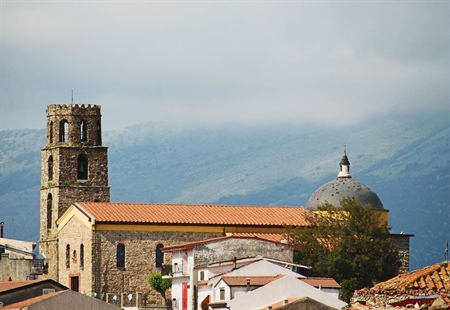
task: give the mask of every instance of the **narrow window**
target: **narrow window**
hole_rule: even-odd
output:
[[[47,229],[51,229],[52,227],[52,194],[49,193],[47,197]]]
[[[205,280],[204,276],[205,272],[204,271],[200,271],[199,280],[201,281]]]
[[[48,179],[50,182],[53,178],[53,157],[51,156],[49,156],[48,161]]]
[[[125,268],[125,245],[121,243],[120,242],[117,246],[117,268]]]
[[[164,262],[164,252],[163,254],[162,249],[164,246],[163,244],[159,244],[156,246],[155,263],[156,267],[162,267],[162,266]]]
[[[66,268],[69,269],[70,267],[70,245],[67,245],[66,248]]]
[[[77,175],[77,179],[82,180],[87,180],[88,178],[88,160],[86,156],[82,154],[78,156],[78,164]]]
[[[80,246],[80,267],[83,268],[84,268],[84,246],[82,243]]]
[[[97,133],[96,131],[97,139],[97,145],[101,145],[102,143],[101,127],[101,124],[99,120],[97,123]]]
[[[225,289],[226,288],[222,287],[220,289],[220,300],[225,300]]]
[[[53,143],[53,122],[51,121],[49,125],[49,142],[52,143]]]
[[[85,121],[83,120],[82,119],[80,126],[80,140],[83,142],[87,141],[87,126]]]
[[[62,120],[60,123],[60,129],[59,138],[60,142],[67,142],[68,140],[69,125],[67,120]]]

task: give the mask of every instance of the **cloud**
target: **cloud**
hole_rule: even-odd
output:
[[[441,106],[448,104],[448,4],[441,2],[373,2],[360,1],[340,2],[194,2],[190,1],[158,2],[147,1],[131,2],[82,1],[78,2],[35,2],[3,2],[2,7],[2,93],[0,129],[32,127],[45,127],[45,105],[53,103],[70,103],[73,88],[76,103],[96,103],[102,105],[105,129],[113,129],[148,120],[201,123],[240,122],[246,123],[311,122],[338,124],[361,121],[394,109],[411,109],[428,105]]]

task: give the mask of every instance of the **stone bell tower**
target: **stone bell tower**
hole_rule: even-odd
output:
[[[100,105],[85,105],[71,104],[69,105],[47,105],[46,145],[41,152],[41,177],[40,200],[40,252],[45,255],[48,265],[47,277],[58,281],[58,243],[56,221],[68,208],[74,202],[89,201],[110,202],[110,189],[108,185],[108,166],[107,147],[102,145]]]

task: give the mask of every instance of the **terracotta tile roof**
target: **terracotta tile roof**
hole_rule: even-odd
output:
[[[233,236],[240,237],[252,237],[265,240],[279,243],[283,243],[285,239],[286,240],[287,240],[286,236],[283,234],[277,234],[273,233],[269,234],[263,233],[233,233]]]
[[[222,279],[227,285],[232,286],[246,286],[247,284],[247,279],[250,279],[250,286],[262,286],[267,284],[284,276],[285,275],[278,274],[280,275],[272,276],[226,276],[222,277]]]
[[[126,223],[149,224],[214,225],[239,225],[262,226],[282,226],[286,225],[299,226],[306,226],[305,215],[307,211],[300,207],[249,206],[230,206],[208,205],[166,204],[113,203],[95,202],[79,202],[74,205],[93,216],[96,222],[105,223]]]
[[[53,292],[46,294],[41,295],[36,297],[25,300],[2,307],[1,309],[21,309],[29,306],[40,301],[50,298],[58,294],[65,292],[66,291],[56,291],[58,292]]]
[[[342,287],[332,278],[318,277],[308,277],[306,278],[301,278],[300,280],[310,285],[315,287],[330,288],[336,288],[338,289]]]
[[[23,280],[21,281],[4,281],[0,282],[0,292],[2,292],[10,290],[21,287],[27,286],[32,284],[41,282],[47,280]]]
[[[399,275],[396,277],[377,284],[369,290],[374,292],[389,293],[396,293],[400,292],[405,293],[409,291],[422,291],[430,293],[432,292],[437,293],[443,292],[444,293],[450,293],[450,264],[448,261],[440,263],[425,267],[421,269]]]
[[[283,306],[287,303],[288,304],[301,299],[305,297],[288,297],[290,298],[285,298],[285,299],[271,305],[267,306],[263,308],[260,309],[263,310],[267,310],[269,306],[270,307],[273,309],[275,309]]]
[[[277,243],[282,244],[281,241],[282,234],[262,234],[264,233],[256,234],[233,234],[235,233],[229,235],[196,241],[167,246],[163,248],[163,252],[170,252],[174,250],[189,250],[194,248],[198,245],[201,245],[220,241],[228,239],[255,239]]]

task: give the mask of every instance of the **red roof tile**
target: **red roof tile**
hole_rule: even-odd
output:
[[[399,275],[396,277],[377,284],[373,288],[369,289],[374,292],[386,293],[403,292],[414,290],[420,290],[437,293],[441,292],[450,293],[450,277],[447,275],[450,274],[450,265],[449,260],[445,262],[425,267],[421,269]]]
[[[270,242],[282,244],[281,239],[282,234],[264,234],[233,234],[225,236],[196,241],[167,246],[163,248],[163,252],[170,252],[174,250],[189,250],[194,248],[198,245],[201,245],[220,241],[228,239],[257,239]],[[277,239],[280,239],[278,242]]]
[[[250,286],[262,286],[267,284],[284,276],[285,275],[278,274],[280,275],[272,276],[226,276],[222,277],[222,280],[230,286],[246,286],[247,284],[247,279],[250,279]]]
[[[43,281],[47,281],[44,279],[40,280],[32,280],[12,281],[4,281],[0,282],[0,292],[2,292],[10,290],[21,287],[27,286],[31,284],[38,283]]]
[[[341,287],[333,278],[317,277],[309,277],[305,278],[300,278],[300,280],[310,285],[315,287],[330,288],[341,288]]]
[[[21,309],[25,307],[27,307],[33,304],[48,298],[50,298],[58,294],[65,292],[66,291],[56,291],[58,292],[53,292],[46,294],[41,295],[36,297],[25,300],[15,303],[3,307],[0,309]]]
[[[97,223],[127,223],[150,224],[156,224],[211,225],[239,225],[262,226],[282,226],[286,225],[299,226],[306,226],[305,215],[307,211],[300,207],[247,206],[194,205],[178,204],[154,204],[120,203],[84,202],[79,202],[74,205],[85,211],[93,217]]]

